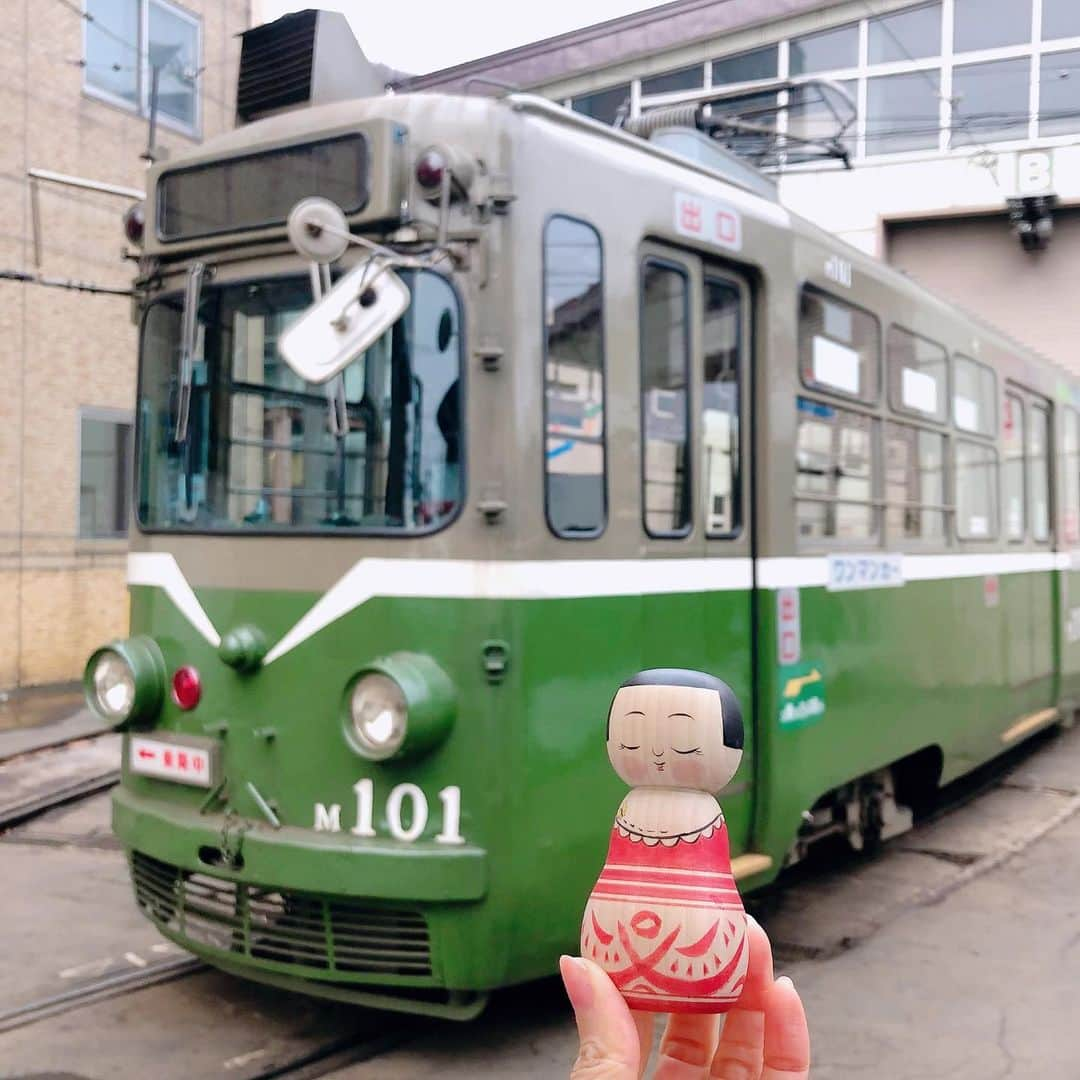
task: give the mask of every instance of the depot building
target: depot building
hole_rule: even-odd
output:
[[[496,83],[543,94],[601,122],[616,123],[708,88],[722,91],[736,113],[751,104],[780,137],[771,154],[760,139],[741,139],[742,148],[777,177],[781,202],[843,239],[899,267],[934,291],[1072,370],[1080,373],[1076,299],[1080,292],[1080,4],[1075,0],[845,0],[678,0],[668,4],[398,83],[397,89],[491,93]],[[838,153],[806,160],[791,151],[796,139],[827,139]],[[840,117],[825,95],[802,92],[823,84],[840,88],[850,109]]]

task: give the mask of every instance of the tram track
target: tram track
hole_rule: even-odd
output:
[[[112,788],[119,782],[121,774],[119,769],[74,782],[10,804],[0,805],[0,832],[16,827],[52,810]]]
[[[404,1022],[395,1018],[379,1025],[377,1032],[360,1030],[338,1034],[293,1054],[286,1060],[265,1061],[274,1055],[266,1048],[260,1048],[228,1058],[222,1065],[232,1080],[314,1080],[351,1065],[370,1060],[400,1045],[410,1034]],[[149,989],[212,971],[211,966],[193,957],[180,957],[157,963],[140,970],[115,972],[64,991],[37,999],[0,1013],[0,1035],[47,1022],[74,1011],[124,996],[134,996]]]
[[[158,963],[143,969],[113,973],[72,988],[8,1010],[0,1014],[0,1033],[5,1033],[105,1000],[189,976],[207,968],[206,964],[192,957],[182,957]]]

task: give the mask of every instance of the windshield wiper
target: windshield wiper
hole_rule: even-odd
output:
[[[194,354],[197,343],[198,325],[198,313],[206,267],[204,263],[197,261],[191,266],[186,280],[178,379],[179,383],[179,393],[174,441],[179,444],[186,442],[188,430],[193,377]]]
[[[344,374],[340,373],[326,384],[325,389],[328,408],[328,424],[331,435],[337,438],[342,438],[349,433],[349,423],[344,378]],[[312,262],[309,268],[314,302],[318,303],[332,287],[332,282],[329,264]]]

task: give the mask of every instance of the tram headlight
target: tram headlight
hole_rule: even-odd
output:
[[[383,760],[393,756],[401,747],[406,736],[408,719],[408,705],[402,690],[392,678],[378,673],[370,673],[360,677],[355,683],[350,698],[350,708],[353,731],[359,753],[373,760]]]
[[[347,741],[359,755],[373,761],[398,760],[419,755],[431,749],[448,735],[453,722],[455,707],[455,695],[452,681],[432,659],[421,654],[397,653],[375,661],[352,680],[346,691],[345,732]]]
[[[91,654],[84,672],[84,693],[88,706],[109,725],[115,727],[154,717],[160,709],[164,695],[165,667],[159,648],[151,638],[138,637],[116,642]]]

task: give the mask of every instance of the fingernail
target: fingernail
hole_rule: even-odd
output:
[[[784,975],[776,979],[776,985],[783,984],[789,988],[794,989],[793,983],[790,977]]]
[[[593,999],[593,991],[589,971],[582,959],[563,954],[560,958],[560,970],[566,991],[573,1009],[577,1013],[590,1007]]]

